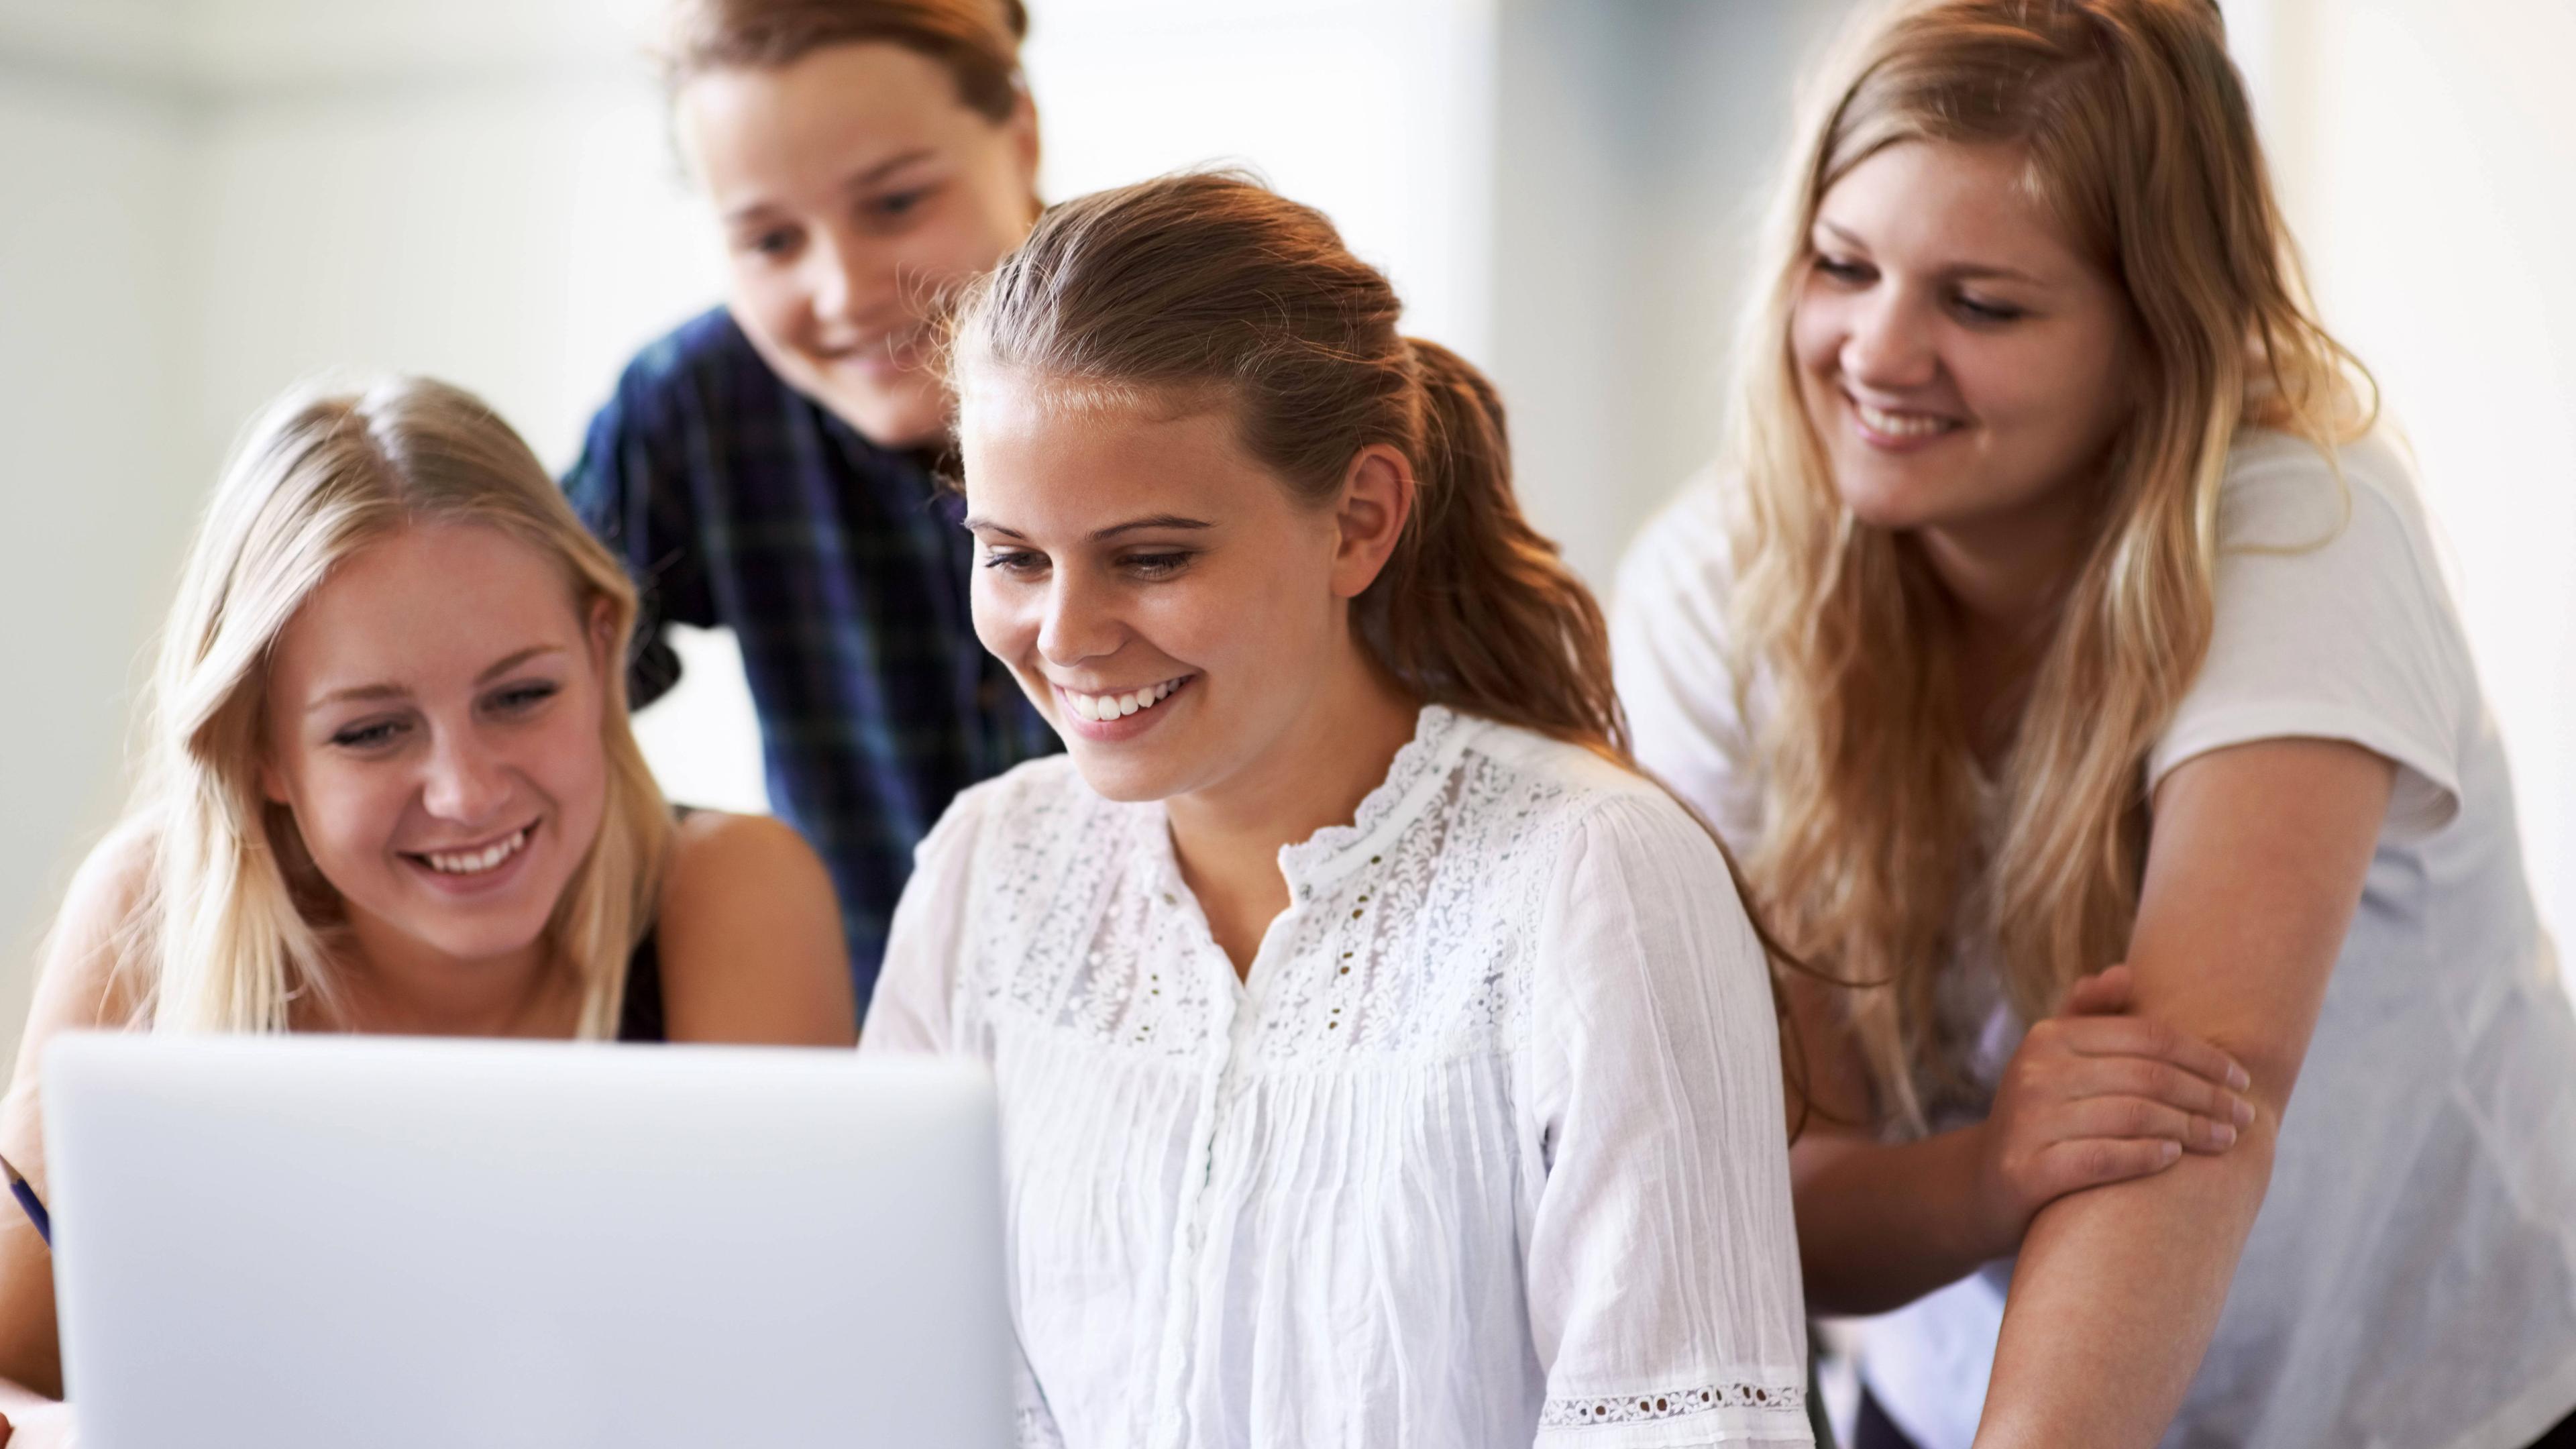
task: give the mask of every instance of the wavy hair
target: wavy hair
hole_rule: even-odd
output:
[[[602,824],[550,918],[545,937],[583,983],[582,1037],[614,1035],[629,955],[650,923],[671,829],[669,811],[628,726],[623,664],[636,612],[636,593],[617,560],[590,537],[527,445],[482,402],[458,388],[421,378],[393,378],[348,391],[310,384],[281,397],[245,434],[215,491],[191,548],[152,680],[140,785],[131,815],[155,840],[147,883],[121,933],[140,1015],[155,1030],[284,1032],[298,1000],[337,1001],[332,961],[346,921],[337,895],[308,854],[290,807],[267,800],[261,788],[268,662],[282,630],[336,566],[369,545],[422,522],[467,523],[497,528],[554,562],[583,615],[605,603],[613,631],[604,667],[601,745],[608,762],[608,801]]]
[[[2121,959],[2134,920],[2146,842],[2144,759],[2203,661],[2212,630],[2219,493],[2231,444],[2245,427],[2280,428],[2326,452],[2368,428],[2377,408],[2364,369],[2316,320],[2213,0],[1898,0],[1861,16],[1824,70],[1769,222],[1766,289],[1753,298],[1738,345],[1730,420],[1733,682],[1742,706],[1760,683],[1756,748],[1765,771],[1761,843],[1745,864],[1759,900],[1789,946],[1854,988],[1842,998],[1885,1118],[1922,1129],[1928,1094],[1966,1085],[1936,1025],[1934,984],[1962,936],[1992,932],[2007,1001],[2026,1021],[2045,1017],[2075,978]],[[2142,356],[2135,407],[2116,435],[2097,484],[2096,525],[2040,657],[2001,775],[2008,816],[1990,859],[1962,859],[1962,843],[1977,839],[1977,787],[1955,685],[1956,645],[1943,592],[1913,538],[1858,522],[1841,502],[1801,395],[1788,337],[1793,304],[1815,260],[1809,238],[1821,200],[1845,174],[1884,148],[1909,141],[2017,146],[2027,160],[2023,179],[2077,250],[2124,290]]]

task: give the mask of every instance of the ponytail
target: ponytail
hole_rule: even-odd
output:
[[[1626,727],[1613,689],[1606,624],[1596,600],[1563,561],[1557,546],[1530,526],[1514,498],[1504,405],[1483,373],[1445,346],[1411,339],[1423,422],[1414,523],[1383,573],[1359,603],[1362,634],[1384,665],[1425,700],[1623,757]]]

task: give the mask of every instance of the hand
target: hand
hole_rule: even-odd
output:
[[[2057,1015],[2033,1025],[2008,1064],[1988,1118],[1980,1124],[1979,1197],[1992,1242],[2012,1252],[2040,1207],[2070,1192],[2159,1173],[2189,1151],[2212,1154],[2226,1151],[2253,1116],[2245,1070],[2219,1049],[2162,1022],[2128,1014],[2134,986],[2129,968],[2120,964],[2078,983]]]

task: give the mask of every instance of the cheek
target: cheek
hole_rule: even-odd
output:
[[[338,874],[381,857],[390,849],[403,823],[410,799],[408,774],[394,764],[315,759],[301,762],[289,773],[288,804],[306,848],[327,875]]]
[[[775,348],[795,343],[812,312],[795,272],[773,269],[753,259],[736,259],[732,264],[732,309],[738,322],[758,339]]]
[[[1801,374],[1812,375],[1828,372],[1837,366],[1842,342],[1848,330],[1837,300],[1823,294],[1811,282],[1793,305],[1789,319],[1788,342],[1791,355]]]

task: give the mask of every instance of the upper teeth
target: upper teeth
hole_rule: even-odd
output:
[[[1086,720],[1096,722],[1133,714],[1142,709],[1149,709],[1170,695],[1185,680],[1184,676],[1128,693],[1110,694],[1086,694],[1066,688],[1062,691],[1077,715]]]
[[[1940,416],[1887,412],[1856,401],[1855,407],[1862,422],[1873,431],[1886,435],[1900,437],[1926,436],[1951,427],[1951,420]]]
[[[528,838],[528,830],[523,828],[506,839],[478,851],[425,853],[422,857],[438,872],[454,874],[475,874],[493,869],[523,846]]]

